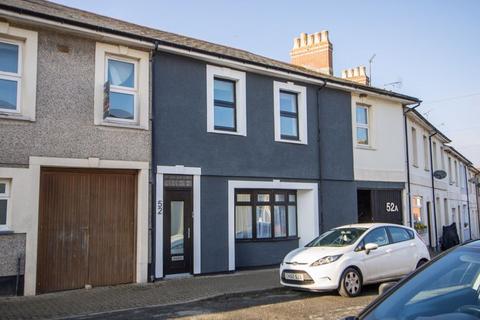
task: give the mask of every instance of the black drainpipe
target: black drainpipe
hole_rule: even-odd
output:
[[[318,88],[317,93],[317,114],[318,128],[317,133],[318,149],[318,153],[319,159],[318,157],[319,167],[319,193],[320,201],[319,212],[320,226],[319,234],[323,233],[324,229],[324,225],[323,198],[322,177],[321,155],[320,136],[320,117],[320,91],[325,87],[327,83],[325,81],[322,86]]]
[[[154,120],[155,116],[155,105],[156,101],[155,96],[156,89],[155,88],[155,57],[158,51],[158,42],[156,41],[151,60],[151,78],[152,76],[151,85],[152,89],[151,90],[151,119],[150,123],[151,127],[151,152],[152,156],[151,169],[151,207],[152,205],[151,212],[152,213],[151,220],[151,258],[150,279],[151,283],[155,281],[155,272],[156,250],[156,213],[157,209],[156,196],[156,190],[157,160],[155,148],[156,144],[155,133],[155,126],[156,124]]]
[[[436,135],[438,132],[437,130],[429,135],[429,139],[430,167],[431,180],[432,194],[433,215],[434,219],[435,237],[435,245],[434,247],[437,251],[438,241],[437,218],[436,215],[436,205],[435,190],[433,166],[432,151],[432,137]]]
[[[406,162],[407,170],[407,193],[408,203],[409,217],[409,221],[410,227],[413,227],[412,209],[411,198],[411,191],[410,170],[409,152],[408,135],[407,114],[409,112],[420,106],[421,102],[419,102],[419,103],[403,112],[404,118],[404,128],[405,138],[406,154],[406,158],[407,164]]]
[[[464,164],[465,182],[466,180],[465,188],[466,186],[467,204],[468,215],[469,233],[470,239],[472,239],[471,224],[470,204],[469,201],[469,192],[468,188],[469,184],[467,172],[467,166],[465,165]]]

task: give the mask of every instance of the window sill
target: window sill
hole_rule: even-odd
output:
[[[244,133],[236,131],[217,130],[213,129],[214,130],[209,130],[206,132],[211,133],[220,134],[231,135],[242,136],[246,136],[246,133]]]
[[[9,235],[14,233],[14,231],[7,227],[0,227],[0,235]]]
[[[34,122],[35,120],[23,115],[19,113],[10,113],[0,112],[0,119],[7,119],[12,120],[25,121]]]
[[[274,141],[282,143],[299,144],[302,145],[307,145],[309,144],[305,142],[300,140],[295,140],[281,139],[277,139]]]
[[[118,122],[110,121],[103,121],[96,125],[110,127],[124,128],[127,129],[144,130],[148,130],[148,128],[146,128],[140,125],[132,123],[133,124],[127,123]]]
[[[369,145],[365,145],[357,144],[356,147],[357,149],[361,149],[373,151],[376,151],[377,149]]]
[[[289,237],[285,238],[276,238],[258,239],[235,239],[235,241],[239,243],[258,242],[276,242],[287,241],[298,240],[301,238],[297,237]]]
[[[418,168],[420,167],[416,164],[411,164],[414,166],[412,167]]]

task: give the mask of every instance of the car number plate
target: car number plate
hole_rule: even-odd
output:
[[[295,273],[289,273],[287,271],[284,275],[285,279],[289,280],[304,281],[304,278],[303,274]]]

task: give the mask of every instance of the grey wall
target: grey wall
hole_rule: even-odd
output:
[[[235,248],[236,267],[239,268],[245,267],[266,266],[278,264],[283,260],[287,253],[299,247],[298,240],[283,240],[281,241],[277,241],[241,242],[237,242]]]
[[[0,165],[4,166],[13,165],[28,165],[28,156],[39,156],[80,158],[97,157],[103,159],[149,161],[150,157],[150,132],[145,130],[123,129],[107,127],[95,126],[93,101],[94,93],[94,70],[95,42],[90,40],[70,35],[40,30],[38,36],[38,59],[36,118],[36,122],[17,121],[0,119]],[[66,46],[70,49],[68,53],[60,52],[57,46]]]
[[[202,167],[201,187],[202,273],[228,271],[228,180],[238,178],[249,179],[304,181],[321,183],[319,189],[320,212],[325,217],[321,220],[321,230],[342,224],[356,222],[356,188],[353,178],[353,160],[350,94],[326,88],[321,91],[317,102],[318,87],[299,83],[307,87],[308,145],[302,145],[274,142],[273,84],[274,78],[246,72],[247,137],[207,133],[206,78],[206,62],[166,53],[158,53],[154,59],[154,101],[156,165]],[[277,264],[287,252],[298,246],[298,240],[273,242],[236,242],[236,267]]]
[[[21,260],[21,267],[20,274],[24,273],[25,250],[26,236],[24,233],[18,234],[0,234],[0,277],[11,276],[15,276],[17,273],[17,260],[20,256]]]
[[[155,92],[156,144],[155,148],[158,155],[158,165],[180,165],[202,167],[202,175],[238,176],[292,178],[318,178],[318,144],[316,134],[317,123],[316,110],[316,91],[309,87],[308,94],[308,119],[308,145],[302,145],[274,142],[273,79],[265,76],[248,73],[246,77],[247,105],[247,137],[212,133],[207,133],[206,78],[206,63],[191,59],[162,53],[158,55],[155,65]]]

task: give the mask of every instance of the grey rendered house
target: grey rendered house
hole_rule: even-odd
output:
[[[83,287],[87,284],[102,285],[130,282],[147,282],[148,269],[149,165],[151,155],[149,68],[150,50],[134,42],[60,23],[41,15],[63,8],[43,1],[2,1],[0,8],[0,185],[0,280],[3,293],[13,293],[17,285],[17,274],[26,295]],[[108,79],[111,83],[109,108],[104,107],[104,84]]]
[[[18,255],[24,259],[25,295],[81,287],[87,284],[99,285],[152,280],[178,273],[204,274],[277,264],[288,251],[305,244],[327,228],[357,221],[357,188],[354,175],[352,136],[352,94],[411,100],[407,97],[228,47],[148,28],[39,0],[5,0],[0,5],[0,41],[8,63],[17,60],[19,68],[15,74],[0,72],[0,79],[16,82],[19,99],[9,98],[0,115],[0,192],[0,204],[5,203],[1,222],[0,251],[8,263],[0,265],[0,276],[11,283],[15,278],[15,265]]]

